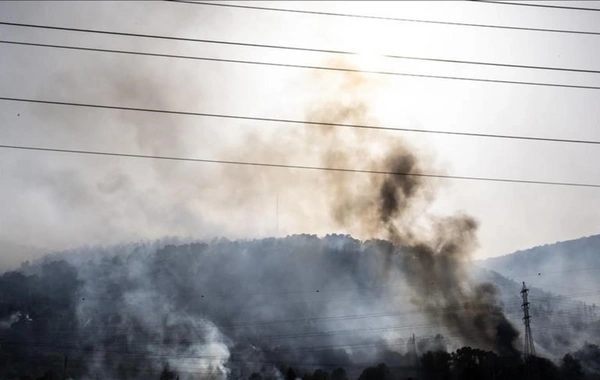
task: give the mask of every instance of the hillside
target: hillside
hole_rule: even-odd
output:
[[[90,248],[50,255],[0,276],[0,356],[9,365],[0,371],[0,378],[18,378],[23,375],[40,378],[48,368],[62,368],[65,350],[69,351],[69,366],[74,377],[148,379],[146,371],[160,372],[166,365],[179,371],[195,371],[187,379],[206,378],[207,373],[217,378],[246,379],[258,371],[266,378],[281,378],[266,374],[291,364],[303,371],[342,365],[353,379],[366,367],[380,362],[410,371],[413,349],[419,354],[441,349],[454,350],[467,346],[490,350],[509,356],[522,348],[520,284],[490,270],[455,265],[449,272],[448,262],[435,257],[429,263],[441,271],[425,271],[416,259],[424,252],[383,241],[359,241],[348,236],[330,235],[322,238],[312,235],[298,235],[285,238],[244,241],[218,240],[180,244],[161,242]],[[596,310],[532,287],[531,294],[534,337],[539,354],[555,359],[580,349],[585,342],[597,343],[600,339],[600,327]]]
[[[563,295],[571,299],[576,299],[591,303],[600,303],[600,285],[597,277],[600,272],[600,235],[595,235],[578,239],[540,246],[477,262],[478,266],[492,270],[518,282],[526,281],[530,285],[545,289],[554,293]]]

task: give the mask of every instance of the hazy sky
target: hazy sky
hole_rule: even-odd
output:
[[[386,54],[600,70],[598,49],[600,36],[504,30],[262,11],[161,2],[8,1],[0,3],[0,21],[5,21],[205,39],[354,51],[361,56],[346,56],[37,29],[0,25],[1,40],[6,40],[308,65],[351,66],[359,69],[600,86],[600,75],[413,61],[380,58]],[[173,236],[204,238],[219,236],[250,238],[297,233],[353,232],[336,229],[327,221],[319,191],[321,173],[258,168],[229,168],[197,163],[181,163],[1,149],[0,267],[14,266],[43,252],[91,244],[105,244]],[[148,57],[0,44],[0,96],[305,120],[313,104],[339,95],[343,73],[301,69]],[[221,159],[312,165],[310,151],[299,151],[292,132],[306,126],[43,105],[0,101],[0,144]],[[600,140],[600,91],[364,74],[368,84],[357,95],[367,102],[372,123],[407,128]],[[466,212],[480,220],[478,259],[539,245],[595,234],[600,230],[600,189],[448,180],[441,181],[432,213]],[[388,140],[403,139],[431,163],[432,171],[453,175],[600,183],[600,149],[596,146],[396,132],[372,131],[364,134],[369,143],[385,145]],[[463,2],[405,1],[401,2],[268,2],[267,6],[433,20],[564,29],[600,32],[600,13]],[[280,154],[268,155],[262,147],[267,142]],[[569,6],[595,6],[590,2],[568,1]],[[348,153],[356,148],[348,141]]]

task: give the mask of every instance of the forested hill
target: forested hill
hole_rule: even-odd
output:
[[[463,355],[473,362],[513,359],[512,369],[519,368],[522,322],[520,284],[489,270],[470,271],[470,267],[455,267],[454,280],[431,276],[424,277],[410,249],[382,241],[359,241],[348,236],[330,235],[322,238],[312,235],[297,235],[284,238],[243,241],[218,240],[185,244],[167,241],[85,249],[54,254],[0,275],[0,379],[159,379],[265,379],[281,379],[291,366],[299,373],[317,373],[322,369],[344,368],[350,379],[404,379],[415,376],[416,363],[435,368],[440,358],[445,358],[445,373],[450,370],[449,363],[462,363]],[[557,361],[570,352],[590,374],[598,373],[600,324],[596,309],[531,288],[534,338],[538,354]],[[396,369],[394,377],[374,375],[380,362]],[[433,263],[446,271],[445,261]],[[501,359],[484,352],[496,351]],[[472,347],[486,351],[473,354]],[[433,358],[429,352],[444,352]],[[489,359],[472,359],[482,354]],[[424,297],[420,285],[428,291]]]
[[[598,278],[600,271],[600,234],[573,240],[544,245],[477,262],[478,266],[496,271],[504,276],[519,282],[525,281],[529,284],[559,294],[597,304],[600,300],[600,285]]]

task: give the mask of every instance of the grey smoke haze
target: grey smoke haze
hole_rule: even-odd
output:
[[[13,328],[21,335],[3,336],[4,341],[22,343],[31,339],[43,347],[66,351],[74,365],[72,371],[84,372],[88,378],[147,378],[147,371],[160,371],[166,363],[185,379],[204,378],[210,374],[218,378],[247,379],[252,372],[277,374],[288,366],[303,369],[344,367],[352,376],[369,364],[384,361],[393,366],[405,367],[414,364],[409,335],[417,332],[419,352],[441,347],[458,347],[481,333],[474,328],[464,337],[456,335],[452,322],[427,323],[427,309],[410,304],[411,287],[403,273],[411,263],[402,260],[402,250],[384,241],[361,242],[344,236],[329,236],[322,239],[307,234],[285,238],[250,241],[220,241],[173,245],[163,242],[78,250],[47,257],[40,263],[24,266],[22,272],[28,279],[14,273],[0,277],[0,284],[22,316]],[[438,333],[449,334],[450,338],[442,338]],[[30,288],[28,297],[20,293]],[[57,319],[49,311],[63,316]]]
[[[13,184],[0,191],[11,200],[2,219],[10,224],[3,237],[22,242],[24,250],[46,250],[106,242],[128,242],[173,235],[196,239],[218,236],[254,238],[292,231],[349,233],[361,239],[385,239],[393,243],[361,243],[345,238],[274,241],[246,243],[226,242],[177,248],[112,249],[95,258],[69,256],[78,284],[74,311],[82,343],[115,352],[107,355],[101,350],[90,362],[90,373],[118,373],[120,365],[148,364],[156,371],[166,362],[183,373],[192,367],[221,377],[227,373],[261,371],[262,363],[297,362],[322,365],[375,361],[398,349],[390,326],[430,323],[443,328],[460,343],[511,354],[516,333],[501,309],[498,291],[493,285],[470,283],[467,268],[477,247],[477,220],[461,213],[439,213],[435,208],[438,181],[411,176],[376,176],[336,173],[321,173],[254,168],[206,166],[197,164],[49,154],[34,156],[27,152],[12,152],[10,161],[0,163]],[[163,155],[213,157],[254,161],[410,172],[443,171],[435,155],[394,135],[311,126],[300,128],[150,114],[14,104],[11,122],[30,128],[6,128],[4,137],[34,145]],[[172,63],[189,76],[175,76],[162,61],[137,62],[125,57],[78,57],[73,63],[49,68],[37,91],[38,97],[164,109],[194,110],[211,103],[212,90],[227,93],[242,74],[233,74],[226,85],[215,71],[194,74],[195,67],[187,63]],[[309,86],[313,95],[296,112],[308,121],[352,123],[378,123],[370,107],[379,83],[363,76],[310,74],[298,76],[298,83],[286,84],[279,100],[285,108],[287,95],[296,87]],[[416,317],[383,317],[375,326],[362,320],[323,322],[301,328],[303,343],[282,326],[259,327],[269,321],[384,312],[410,309],[422,310]],[[316,293],[272,295],[272,289],[312,289],[317,284],[324,289],[352,289],[345,295],[350,301],[313,302]],[[370,329],[380,327],[380,338],[322,336],[321,331]],[[325,349],[318,353],[302,351],[302,347],[377,344],[372,351]],[[139,363],[118,355],[123,347],[144,351]],[[16,248],[2,257],[2,264],[15,266],[22,259]],[[260,325],[238,331],[223,326],[246,324],[249,319]],[[233,296],[250,293],[251,298],[226,302]],[[282,339],[264,339],[267,334],[288,336]],[[102,333],[118,331],[118,340]],[[275,214],[277,197],[281,215]],[[177,258],[167,258],[170,249]],[[263,99],[254,99],[258,108]]]
[[[482,304],[464,305],[461,316],[440,294],[428,305],[415,305],[414,299],[424,296],[414,286],[412,272],[421,270],[410,251],[385,241],[360,241],[341,235],[319,238],[308,234],[284,238],[243,241],[216,240],[205,243],[185,243],[173,238],[151,243],[81,249],[48,256],[36,263],[23,266],[19,272],[9,272],[0,276],[0,288],[4,300],[0,323],[3,354],[25,352],[32,343],[41,352],[66,354],[69,358],[69,373],[83,379],[106,378],[146,379],[168,365],[183,378],[247,379],[254,371],[269,379],[279,379],[290,366],[300,373],[343,366],[354,379],[365,366],[384,362],[408,376],[414,363],[412,334],[416,334],[417,353],[438,349],[455,349],[465,344],[481,347],[495,343],[497,352],[510,346],[511,326],[500,325],[501,336],[493,336],[493,323],[504,320],[493,286],[480,285],[482,280],[492,281],[503,288],[502,300],[514,321],[520,321],[519,284],[480,270],[479,280],[465,279],[463,289],[473,289],[471,299]],[[573,351],[594,372],[598,349],[583,343],[597,340],[598,332],[583,314],[562,314],[572,303],[555,299],[534,289],[537,349],[547,355],[560,358],[566,351]],[[560,324],[561,330],[542,329],[547,324]]]
[[[597,291],[597,268],[600,268],[600,258],[597,253],[600,246],[600,234],[573,240],[553,243],[535,247],[503,256],[482,261],[478,261],[476,265],[493,270],[509,278],[516,280],[521,279],[534,286],[593,304],[600,304],[600,298]],[[568,283],[561,281],[566,274],[571,274],[568,278]]]
[[[415,295],[413,302],[418,305],[436,308],[459,307],[484,302],[495,307],[496,299],[493,291],[469,288],[466,282],[466,266],[476,246],[476,222],[468,216],[436,216],[429,212],[437,184],[418,176],[375,176],[338,173],[305,173],[275,169],[249,170],[245,167],[211,167],[199,169],[190,164],[85,157],[78,161],[66,155],[54,157],[43,168],[20,165],[18,178],[35,190],[35,196],[49,197],[46,219],[61,217],[68,208],[69,219],[57,221],[61,227],[48,232],[57,236],[67,233],[101,241],[119,231],[116,238],[133,240],[162,233],[206,237],[228,232],[233,224],[239,232],[264,212],[265,198],[281,193],[288,201],[285,207],[293,215],[297,227],[324,230],[340,229],[360,238],[384,238],[407,250],[402,256],[409,270],[408,283]],[[373,134],[360,130],[347,131],[337,128],[307,126],[282,134],[275,130],[271,137],[242,132],[229,148],[215,150],[222,156],[262,162],[299,163],[299,159],[309,164],[345,168],[358,168],[419,174],[433,167],[429,154],[418,152],[398,136],[373,138]],[[24,114],[54,126],[51,135],[54,143],[114,151],[131,151],[132,145],[145,154],[191,156],[198,152],[207,155],[212,137],[194,120],[181,122],[177,117],[125,111],[116,113],[117,117],[108,125],[102,118],[104,111],[56,106],[30,107],[21,105]],[[186,83],[175,81],[155,63],[132,67],[89,59],[77,63],[86,69],[81,76],[61,68],[50,82],[40,86],[40,98],[65,94],[71,99],[94,98],[97,103],[165,109],[192,109],[194,104],[203,101],[201,94],[189,99],[174,98],[175,89],[186,88]],[[369,101],[378,84],[365,76],[348,74],[331,77],[315,73],[306,77],[311,87],[325,90],[306,104],[305,120],[364,124],[378,121],[369,110]],[[475,342],[487,349],[511,349],[514,331],[503,348],[497,339],[498,327],[506,323],[501,311],[464,318],[432,312],[431,321],[449,323],[453,332],[460,333],[474,322],[485,334]],[[230,213],[242,208],[241,221],[231,221]],[[390,264],[397,252],[388,252]],[[201,150],[194,145],[197,141],[203,144]],[[75,128],[83,121],[85,129]],[[75,238],[72,244],[85,244]],[[384,272],[381,280],[384,284],[387,276]]]
[[[140,163],[127,160],[3,151],[2,172],[6,173],[0,195],[8,201],[3,213],[0,245],[20,254],[2,255],[0,266],[17,267],[21,257],[30,258],[49,249],[63,249],[91,243],[119,242],[173,235],[198,237],[200,228],[209,236],[220,234],[239,237],[270,236],[275,232],[275,198],[280,195],[280,233],[329,233],[335,225],[311,205],[324,199],[300,201],[290,190],[280,191],[276,182],[267,194],[250,194],[255,202],[250,206],[237,191],[218,184],[220,170],[206,166]],[[552,36],[536,33],[513,34],[490,30],[472,34],[469,29],[309,17],[166,3],[77,3],[13,2],[1,2],[0,13],[14,21],[195,37],[364,50],[368,56],[355,59],[364,68],[492,77],[515,79],[593,83],[592,76],[480,68],[391,61],[369,62],[371,53],[388,53],[593,68],[595,60],[594,39],[568,35]],[[307,79],[306,71],[77,52],[28,47],[2,46],[0,84],[7,96],[46,97],[67,101],[112,102],[118,100],[132,106],[167,106],[171,109],[306,118],[306,106],[327,90]],[[382,85],[369,101],[381,123],[408,127],[594,139],[598,109],[593,91],[588,92],[371,76]],[[258,135],[277,133],[282,144],[293,150],[294,140],[285,136],[294,127],[204,119],[32,106],[2,101],[0,131],[6,143],[109,150],[178,153],[215,157],[250,131]],[[547,242],[597,233],[597,193],[593,190],[455,182],[436,207],[465,210],[481,219],[479,258]],[[593,146],[542,144],[406,134],[413,144],[431,146],[445,165],[434,166],[455,174],[598,182],[597,151]],[[482,4],[368,3],[355,2],[346,4],[295,4],[300,7],[329,7],[346,11],[400,15],[407,13],[416,17],[470,20],[500,24],[511,20],[533,25],[596,29],[594,14],[504,8],[505,14]],[[5,39],[246,59],[262,58],[294,63],[323,64],[323,55],[293,54],[144,39],[118,38],[2,26]],[[161,166],[173,176],[187,178],[173,191],[154,172],[152,165]],[[241,203],[225,217],[211,210],[224,199],[238,198]],[[65,183],[61,191],[47,190],[48,175]],[[320,183],[319,175],[295,173],[289,178]],[[367,140],[387,140],[397,134],[372,133]],[[255,176],[269,178],[271,170],[251,170]],[[178,129],[182,138],[162,133],[165,128]],[[160,217],[161,222],[145,223],[145,214]],[[321,73],[332,81],[340,80],[335,73]],[[68,197],[79,186],[84,194]],[[118,83],[107,79],[116,72]],[[389,36],[402,36],[390,44]],[[301,163],[310,163],[310,157],[302,157]],[[152,132],[164,142],[153,141]],[[577,128],[571,128],[577,115]]]
[[[143,346],[147,356],[189,358],[202,370],[221,375],[237,369],[223,366],[249,350],[263,360],[279,363],[296,359],[319,365],[356,363],[353,351],[343,350],[307,355],[296,344],[273,342],[260,329],[248,338],[247,331],[241,333],[221,331],[217,325],[228,325],[235,311],[239,314],[231,323],[254,319],[260,321],[285,320],[306,309],[313,318],[332,314],[328,308],[314,310],[301,301],[294,306],[263,310],[257,315],[240,313],[247,304],[224,301],[257,282],[268,281],[262,289],[278,289],[278,282],[293,289],[306,289],[308,284],[319,284],[334,272],[334,289],[361,288],[360,284],[386,289],[393,305],[406,304],[393,298],[410,295],[410,303],[422,310],[427,322],[443,326],[464,343],[504,353],[514,353],[513,344],[517,334],[502,312],[495,288],[490,284],[473,287],[468,280],[467,267],[476,244],[477,223],[466,215],[438,216],[428,210],[435,196],[436,183],[416,175],[359,176],[342,173],[325,173],[319,183],[299,181],[290,171],[251,172],[244,168],[226,167],[218,172],[220,185],[236,190],[219,203],[221,213],[253,202],[276,182],[279,191],[289,197],[301,196],[310,208],[323,207],[321,217],[330,219],[335,226],[362,238],[381,238],[391,241],[362,253],[374,272],[361,273],[366,268],[346,261],[354,248],[342,239],[338,261],[309,246],[287,252],[288,247],[276,244],[267,251],[271,256],[248,259],[231,244],[217,247],[216,252],[204,252],[208,247],[193,246],[186,256],[177,251],[177,267],[169,269],[168,247],[149,257],[134,252],[129,255],[104,257],[96,264],[82,263],[77,275],[84,283],[76,311],[82,335],[91,345],[107,341],[104,332],[118,328],[124,339]],[[365,142],[366,133],[359,130],[342,133],[337,128],[302,128],[287,135],[294,152],[279,139],[250,135],[229,149],[241,156],[260,161],[287,162],[305,156],[317,165],[359,168],[417,174],[432,164],[401,139]],[[307,106],[307,119],[341,123],[364,123],[374,119],[368,109],[369,81],[359,75],[345,75],[334,81],[312,78],[313,83],[329,91]],[[133,177],[121,176],[100,184],[84,181],[73,173],[43,183],[45,188],[67,204],[87,205],[94,197],[84,196],[95,189],[102,194],[117,194],[125,189],[141,192]],[[122,103],[154,91],[150,102],[164,109],[159,90],[139,76],[115,72],[105,77],[116,84],[110,95]],[[194,184],[200,199],[208,189],[169,167],[170,163],[155,162],[149,169],[154,177],[178,190],[185,182]],[[134,134],[138,148],[160,154],[178,145],[185,152],[181,130],[169,127],[164,147],[160,138],[147,141]],[[206,289],[220,293],[212,307],[231,310],[211,315],[202,302],[204,281],[210,282]],[[305,337],[309,343],[333,346],[348,342],[334,336],[330,339],[309,339],[320,334],[309,326]],[[137,204],[148,225],[161,216],[155,214],[154,204],[141,201]],[[118,371],[120,365],[100,356],[91,371]],[[135,124],[134,133],[151,120],[128,114],[121,122]],[[363,300],[341,310],[377,310],[378,306]],[[344,323],[348,330],[373,329],[373,323]],[[171,367],[183,371],[189,364],[183,359],[169,359]],[[196,266],[193,276],[189,271],[204,254],[217,262]],[[117,352],[124,340],[118,339],[112,343],[104,343],[104,349]],[[311,190],[316,184],[325,198],[313,201]],[[252,301],[260,305],[273,299],[268,290],[265,298]],[[209,274],[220,266],[225,267],[216,280]],[[294,274],[298,270],[313,273],[308,279]],[[318,219],[306,218],[305,223],[323,223]],[[158,349],[154,346],[168,343],[177,345]],[[181,209],[186,210],[190,200],[183,199]],[[381,353],[376,349],[370,357],[374,361]],[[303,281],[293,287],[295,275]],[[104,322],[117,324],[98,329]],[[168,277],[162,279],[156,275],[165,271]],[[384,334],[378,344],[388,344]],[[400,280],[406,292],[395,286]],[[120,92],[130,86],[137,89]],[[151,334],[152,326],[161,326]],[[282,352],[266,353],[276,348]],[[358,148],[349,152],[349,145]],[[269,332],[278,331],[271,326]]]

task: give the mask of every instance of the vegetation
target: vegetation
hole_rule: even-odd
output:
[[[559,321],[570,328],[538,330],[533,336],[544,350],[565,348],[553,360],[533,358],[523,361],[519,355],[501,354],[470,347],[448,349],[449,341],[441,335],[416,340],[412,346],[390,348],[382,337],[323,335],[321,331],[373,328],[390,325],[377,320],[329,319],[331,315],[389,313],[391,301],[398,288],[380,287],[381,269],[388,266],[390,248],[383,242],[360,242],[348,237],[295,236],[289,238],[242,242],[220,241],[161,247],[135,246],[116,252],[54,256],[0,275],[0,379],[14,380],[115,379],[203,379],[226,380],[323,379],[331,380],[404,379],[438,380],[600,379],[600,350],[596,344],[600,328],[595,308],[582,305],[572,309]],[[556,302],[538,302],[532,307],[539,321],[557,322]],[[499,277],[492,280],[506,294],[519,293],[508,289],[513,283]],[[340,348],[350,344],[374,347],[369,350],[347,350]],[[301,343],[296,339],[261,339],[273,335],[281,337],[302,335]],[[337,292],[326,293],[323,289],[349,289],[350,294]],[[296,321],[292,324],[270,324],[272,320]],[[312,316],[306,323],[296,323],[301,315]],[[306,347],[338,347],[307,351]],[[297,291],[316,287],[314,294]],[[402,282],[389,273],[388,281]],[[576,332],[583,340],[570,341]],[[519,299],[506,307],[519,307]],[[240,325],[248,328],[226,328]]]

